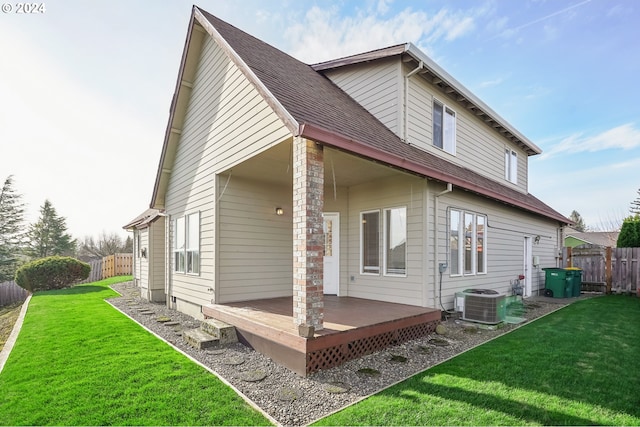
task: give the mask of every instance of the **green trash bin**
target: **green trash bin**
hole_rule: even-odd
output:
[[[571,278],[572,285],[571,288],[571,295],[569,296],[575,297],[579,297],[581,294],[581,284],[582,270],[576,267],[570,267],[565,269],[567,272],[567,276]]]
[[[572,282],[567,281],[568,271],[562,268],[542,268],[545,272],[545,295],[554,297],[555,298],[564,298],[572,295]]]

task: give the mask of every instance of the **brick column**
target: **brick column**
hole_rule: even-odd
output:
[[[295,326],[312,327],[316,330],[323,329],[323,248],[324,244],[323,223],[324,170],[323,149],[313,141],[298,137],[293,140],[293,252],[294,259],[293,270],[293,313]]]

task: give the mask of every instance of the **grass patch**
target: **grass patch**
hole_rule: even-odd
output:
[[[640,350],[640,299],[623,296],[609,296],[581,301],[412,377],[363,401],[319,421],[316,425],[621,425],[640,425],[640,395],[634,365]]]
[[[119,277],[61,290],[36,293],[32,298],[19,337],[0,377],[0,425],[269,425],[269,421],[217,378],[161,341],[106,303],[104,299],[117,295],[107,285],[131,278]]]

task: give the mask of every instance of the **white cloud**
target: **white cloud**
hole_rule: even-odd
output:
[[[360,10],[353,16],[345,16],[337,6],[322,8],[315,6],[308,10],[301,21],[289,27],[284,36],[292,46],[288,51],[295,57],[305,62],[310,63],[341,57],[406,42],[412,42],[421,47],[443,40],[449,42],[469,34],[475,27],[475,18],[480,11],[452,11],[443,8],[435,14],[430,15],[422,11],[415,11],[407,8],[387,18],[382,16],[387,12],[388,4],[381,1],[376,9]]]
[[[622,149],[627,150],[640,147],[640,129],[636,128],[633,123],[628,123],[590,136],[583,133],[576,133],[564,138],[540,156],[541,159],[551,157],[561,153],[595,152],[604,150],[615,149]]]
[[[505,79],[501,77],[498,77],[498,78],[481,82],[479,86],[482,88],[494,87],[499,85],[503,83]]]

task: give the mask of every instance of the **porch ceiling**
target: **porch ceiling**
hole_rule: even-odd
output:
[[[325,179],[325,186],[332,186],[347,187],[393,176],[401,172],[392,168],[345,153],[325,146],[324,151]],[[292,185],[292,140],[289,139],[233,167],[232,172],[233,176],[265,182],[276,185]]]

